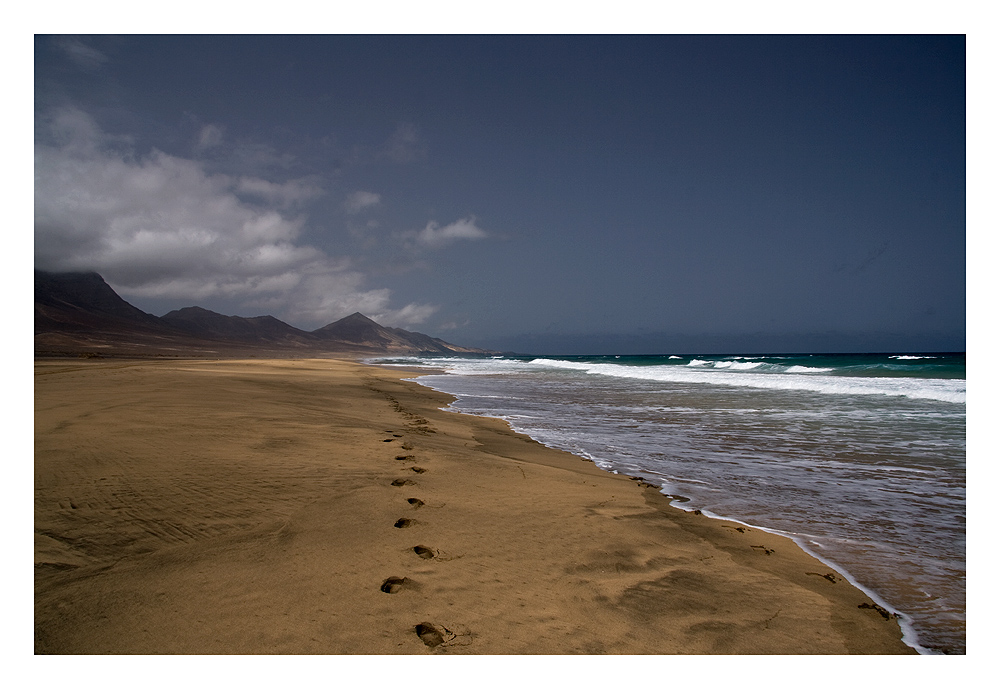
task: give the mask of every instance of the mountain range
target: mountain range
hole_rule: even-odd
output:
[[[196,306],[175,310],[159,317],[144,312],[125,301],[96,273],[53,273],[35,270],[35,356],[132,356],[219,357],[242,356],[273,357],[300,357],[348,354],[487,354],[496,352],[458,346],[421,333],[382,326],[358,312],[312,331],[301,330],[268,315],[253,317],[227,316]]]

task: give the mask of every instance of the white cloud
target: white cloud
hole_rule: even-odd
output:
[[[347,270],[336,273],[322,271],[305,275],[295,291],[295,297],[289,311],[291,317],[298,320],[325,324],[359,310],[382,325],[389,327],[408,327],[422,323],[438,310],[436,306],[411,303],[398,310],[390,308],[390,289],[381,289],[362,291],[361,287],[365,278],[360,272]]]
[[[423,323],[439,309],[435,306],[427,305],[410,304],[401,309],[393,311],[392,310],[378,313],[372,318],[381,324],[388,327],[407,327]]]
[[[35,144],[35,267],[48,271],[97,270],[124,296],[200,299],[231,298],[246,304],[268,304],[272,314],[316,327],[355,311],[388,314],[413,321],[430,314],[434,307],[413,304],[394,312],[390,307],[390,291],[385,289],[364,290],[365,275],[351,270],[349,260],[330,257],[320,249],[298,241],[306,217],[291,217],[282,209],[320,194],[320,189],[311,179],[277,183],[258,177],[208,174],[200,162],[155,151],[140,157],[123,145],[124,138],[105,136],[90,117],[80,110],[66,109],[51,117],[50,143]],[[253,195],[259,203],[247,204],[240,195]]]
[[[131,143],[131,138],[126,136],[111,136],[102,132],[90,116],[80,110],[73,108],[62,108],[49,115],[46,121],[47,131],[54,144],[68,156],[81,157],[93,156],[98,154],[99,149],[127,148]]]
[[[348,196],[344,203],[344,207],[347,212],[355,215],[364,209],[378,204],[381,200],[380,194],[364,191],[355,191]]]
[[[315,272],[306,271],[296,288],[294,302],[288,305],[290,317],[299,320],[317,323],[327,323],[357,311],[371,315],[385,310],[389,302],[391,292],[387,289],[361,290],[365,278],[361,273],[354,271],[335,272],[326,270],[321,266],[314,266]]]
[[[452,223],[443,227],[434,222],[429,222],[423,230],[416,234],[416,238],[419,243],[429,246],[438,246],[462,239],[474,240],[486,238],[489,234],[477,226],[473,216]]]
[[[324,192],[317,182],[309,179],[298,179],[279,184],[256,177],[241,177],[236,186],[236,190],[240,193],[257,197],[267,201],[280,204],[285,207],[300,203],[324,194]]]

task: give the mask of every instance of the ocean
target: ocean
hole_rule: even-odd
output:
[[[965,353],[920,354],[821,354],[702,356],[616,356],[388,357],[371,362],[442,369],[447,373],[418,377],[419,383],[456,396],[453,411],[501,418],[541,443],[588,458],[606,470],[641,477],[659,486],[677,507],[732,520],[790,537],[900,617],[905,642],[923,653],[965,654],[966,444]]]

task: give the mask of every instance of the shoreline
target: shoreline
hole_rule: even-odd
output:
[[[901,629],[903,643],[922,655],[937,655],[920,644],[918,636],[908,616],[887,602],[876,593],[862,584],[843,566],[826,558],[804,543],[801,537],[782,531],[714,513],[709,510],[689,510],[676,503],[688,502],[691,497],[680,494],[664,493],[662,488],[658,488],[645,477],[626,474],[598,467],[603,471],[626,477],[658,490],[673,508],[683,511],[765,532],[789,540],[807,555],[833,570],[852,586],[860,591],[878,605],[896,617]],[[406,370],[424,375],[433,375],[446,372],[435,370],[428,371],[408,367]],[[562,451],[521,431],[515,431],[511,428],[512,432],[528,435],[533,441],[556,451]],[[457,410],[445,409],[451,412],[468,416],[480,416]],[[502,417],[483,416],[482,418],[496,418],[510,425],[510,422]],[[594,460],[580,455],[575,455],[588,462]],[[443,392],[429,386],[424,386],[439,392]],[[450,393],[442,393],[453,397]],[[365,364],[376,366],[380,364]]]
[[[447,654],[850,653],[913,654],[896,620],[880,616],[877,602],[786,537],[675,508],[658,487],[598,468],[592,461],[542,445],[497,419],[442,410],[453,397],[404,378],[414,373],[337,358],[311,360],[35,361],[35,653],[220,653]]]
[[[946,652],[922,646],[917,630],[910,616],[889,602],[877,592],[859,581],[845,565],[837,562],[824,555],[819,547],[809,541],[807,536],[792,531],[764,526],[756,523],[702,509],[689,508],[682,505],[691,500],[691,496],[680,493],[670,493],[668,487],[657,488],[673,507],[684,512],[692,512],[711,518],[766,532],[790,541],[807,555],[834,571],[846,581],[896,618],[902,631],[902,641],[920,655],[950,655]],[[408,380],[418,382],[418,377],[428,375],[446,375],[447,371],[429,368],[425,369],[399,364],[384,364],[366,358],[367,365],[383,366],[389,369],[414,371],[419,376]],[[550,445],[540,438],[535,438],[529,429],[514,430],[529,436],[536,442],[555,450],[573,452],[573,450],[563,450],[556,445]],[[620,470],[609,466],[602,467],[591,457],[584,453],[574,453],[609,473],[619,474]],[[653,477],[622,473],[622,475],[653,485],[657,479]],[[485,414],[486,418],[494,418],[504,421],[514,429],[515,422],[501,415]],[[450,407],[447,411],[476,416],[475,412]],[[454,394],[428,384],[420,383],[433,390],[454,397]]]

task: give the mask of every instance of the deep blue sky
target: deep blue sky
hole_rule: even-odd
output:
[[[129,302],[156,315],[192,303],[235,315],[271,314],[306,330],[359,310],[378,320],[464,344],[537,353],[939,350],[965,348],[965,39],[961,36],[339,36],[73,36],[42,36],[35,43],[35,266],[52,270],[98,270]]]

